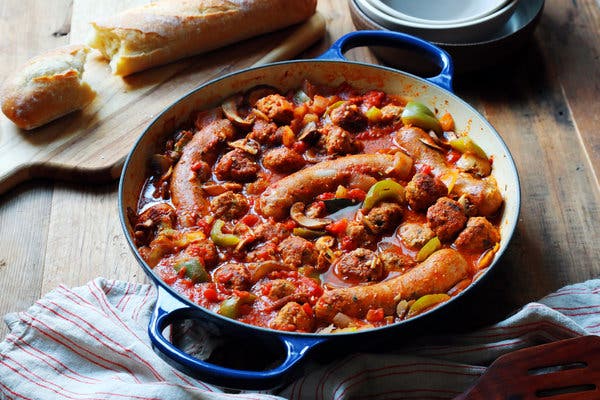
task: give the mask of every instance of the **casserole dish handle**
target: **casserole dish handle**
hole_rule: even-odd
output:
[[[273,334],[269,340],[280,341],[285,353],[284,358],[281,364],[271,369],[258,371],[236,369],[222,366],[202,360],[184,352],[171,343],[163,334],[163,330],[168,326],[176,322],[191,318],[199,322],[198,315],[193,308],[177,299],[158,284],[158,293],[155,307],[150,319],[148,330],[153,347],[165,361],[208,383],[231,388],[256,389],[271,389],[289,381],[298,371],[300,365],[309,351],[327,339],[308,336],[293,336],[282,334]],[[205,323],[211,324],[210,320]]]
[[[392,47],[408,49],[422,53],[434,63],[441,68],[440,74],[424,79],[447,90],[452,92],[452,82],[454,71],[453,63],[450,56],[447,52],[431,43],[419,38],[410,35],[397,32],[373,30],[363,30],[361,31],[356,31],[346,34],[333,43],[329,49],[316,59],[348,60],[344,57],[343,53],[355,47],[368,46],[379,46],[383,45]]]

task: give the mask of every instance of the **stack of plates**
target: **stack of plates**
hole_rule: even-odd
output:
[[[433,42],[446,50],[453,56],[458,72],[470,71],[495,64],[523,46],[533,31],[542,13],[544,0],[349,0],[350,10],[354,24],[359,29],[374,29],[404,32]],[[374,53],[387,63],[397,67],[397,53],[392,50],[388,51],[378,48]]]

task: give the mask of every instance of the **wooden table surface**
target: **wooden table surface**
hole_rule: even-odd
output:
[[[482,113],[502,135],[511,150],[520,173],[522,189],[522,209],[515,236],[494,277],[481,287],[479,297],[466,315],[482,323],[500,319],[519,306],[566,285],[597,277],[600,272],[600,210],[598,173],[600,168],[600,7],[598,0],[547,0],[541,21],[525,51],[506,60],[506,65],[456,77],[455,92]],[[117,213],[117,182],[100,186],[37,180],[21,184],[0,197],[0,314],[23,310],[58,285],[79,286],[98,276],[138,282],[146,281],[141,268],[137,265],[124,240]],[[3,0],[0,4],[0,59],[0,81],[24,61],[42,51],[72,42],[75,28],[82,29],[81,21],[72,20],[86,7],[101,15],[124,7],[126,2],[81,0]],[[306,52],[305,57],[317,56],[336,38],[355,29],[344,0],[319,0],[319,11],[327,18],[328,30],[325,38]],[[375,62],[366,48],[350,51],[349,58]],[[0,328],[0,340],[7,334],[3,324]]]

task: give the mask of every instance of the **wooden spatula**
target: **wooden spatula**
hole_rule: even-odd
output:
[[[491,400],[495,399],[512,400],[544,399],[553,400],[600,399],[600,336],[583,336],[577,338],[564,340],[519,350],[505,355],[498,358],[479,379],[472,388],[453,400],[476,400],[480,399]]]

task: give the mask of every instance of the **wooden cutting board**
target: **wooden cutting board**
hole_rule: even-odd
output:
[[[215,51],[156,68],[124,78],[113,76],[107,64],[96,51],[88,58],[84,77],[98,93],[96,99],[84,109],[64,117],[32,131],[21,130],[0,113],[0,195],[21,182],[36,177],[41,177],[84,182],[105,182],[116,179],[119,175],[126,155],[149,122],[165,108],[188,92],[205,82],[225,74],[248,67],[293,58],[321,38],[325,31],[325,19],[317,13],[305,23],[255,38]]]

